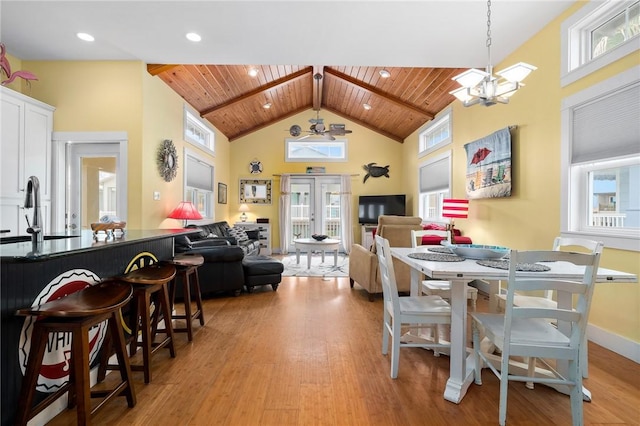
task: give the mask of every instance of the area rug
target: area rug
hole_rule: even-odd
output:
[[[300,258],[300,264],[296,264],[296,254],[286,255],[282,260],[284,267],[283,276],[312,277],[348,277],[348,256],[341,254],[338,255],[337,266],[334,266],[334,260],[333,253],[325,253],[325,262],[322,262],[322,256],[318,253],[314,253],[312,256],[311,268],[307,270],[307,253],[301,253]]]

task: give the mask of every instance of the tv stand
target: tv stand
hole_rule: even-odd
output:
[[[376,224],[365,224],[361,226],[361,240],[362,246],[368,249],[374,244],[374,239],[373,232],[377,226]]]

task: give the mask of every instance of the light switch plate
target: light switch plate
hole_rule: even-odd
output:
[[[160,200],[160,192],[158,191],[154,191],[153,195],[153,199],[156,200]]]

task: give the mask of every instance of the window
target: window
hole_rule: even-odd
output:
[[[306,162],[310,161],[335,162],[347,162],[347,139],[337,139],[333,141],[323,140],[314,141],[291,139],[285,139],[286,149],[285,148],[286,156],[285,162]]]
[[[419,170],[419,203],[418,214],[424,221],[433,220],[442,220],[442,209],[443,199],[449,197],[450,193],[451,159],[451,151],[432,159],[420,165]]]
[[[215,133],[200,119],[192,113],[185,106],[184,111],[184,140],[193,144],[201,148],[203,147],[213,152],[215,151]]]
[[[563,128],[562,138],[563,204],[562,233],[581,235],[604,241],[607,247],[640,251],[640,192],[638,188],[640,177],[640,83],[638,76],[640,67],[635,67],[563,100],[562,120]]]
[[[214,181],[214,167],[208,163],[199,158],[193,153],[185,150],[185,187],[184,191],[185,195],[185,201],[191,201],[196,207],[203,217],[209,219],[214,219],[213,193]]]
[[[610,0],[605,2],[593,1],[579,10],[562,24],[562,74],[561,81],[563,87],[629,54],[640,49],[640,2],[636,0],[632,1],[614,1]]]
[[[446,145],[451,143],[451,121],[450,119],[451,111],[447,110],[444,114],[434,119],[430,125],[423,131],[419,135],[419,156],[424,155]]]

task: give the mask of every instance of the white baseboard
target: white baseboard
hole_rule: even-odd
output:
[[[635,362],[640,364],[640,343],[621,336],[589,323],[587,330],[588,341],[589,340],[603,347]],[[476,287],[480,291],[486,294],[491,294],[491,286],[489,282],[481,280],[474,280],[469,284]]]
[[[588,340],[589,340],[601,346],[635,362],[640,364],[640,343],[631,340],[591,324],[589,324],[587,330]]]

